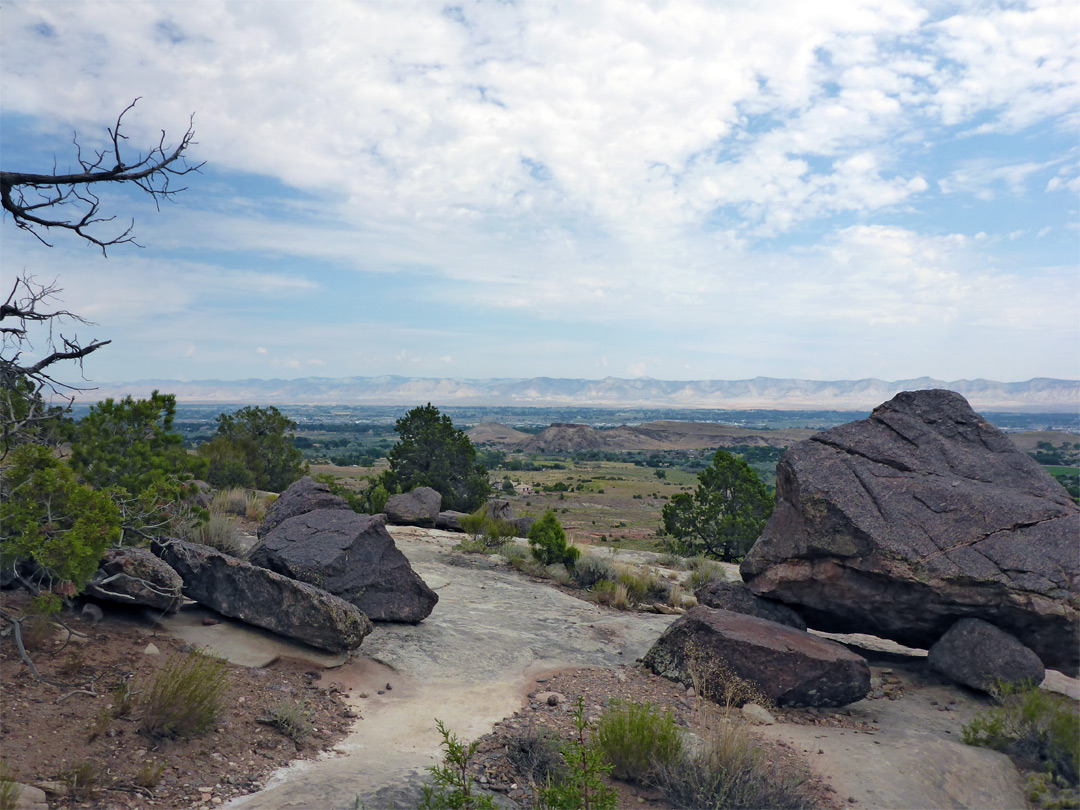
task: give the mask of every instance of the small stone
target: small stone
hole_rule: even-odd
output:
[[[99,605],[87,602],[82,609],[81,614],[84,619],[93,623],[100,622],[104,616],[103,611]]]
[[[389,683],[387,683],[385,687],[386,692],[387,691],[391,691],[392,689],[392,685]]]
[[[213,626],[218,625],[221,623],[219,619],[212,617],[207,616],[202,619],[202,624],[205,626]]]
[[[158,647],[152,643],[148,643],[146,647],[144,648],[143,653],[147,655],[159,655],[160,651]]]

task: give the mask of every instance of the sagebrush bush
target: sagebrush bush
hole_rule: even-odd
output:
[[[242,557],[244,552],[236,526],[226,517],[220,513],[212,513],[207,522],[189,527],[184,533],[184,539],[210,547],[234,557]]]
[[[769,808],[773,810],[808,810],[814,805],[801,786],[802,780],[781,770],[780,766],[771,764],[758,746],[743,722],[737,720],[725,721],[717,719],[710,725],[697,745],[684,749],[681,755],[655,768],[655,780],[669,803],[676,808],[692,808],[703,810],[723,810],[727,808]]]
[[[246,507],[245,516],[246,518],[260,523],[264,520],[269,504],[266,498],[255,491],[249,491],[246,497]]]
[[[703,557],[696,557],[687,561],[691,568],[691,572],[689,580],[689,589],[695,592],[713,579],[723,579],[724,575],[720,566],[715,562]]]
[[[236,487],[221,489],[214,493],[211,503],[210,510],[212,514],[223,515],[245,516],[248,508],[248,494],[245,489]]]
[[[1043,771],[1075,787],[1080,781],[1080,710],[1076,702],[1067,697],[1048,692],[1031,685],[1015,685],[1001,681],[992,693],[999,705],[977,716],[962,729],[965,744],[988,747],[1008,754],[1022,766],[1030,770]]]
[[[581,556],[574,565],[573,574],[574,580],[578,586],[585,589],[592,588],[602,580],[614,581],[617,575],[614,565],[608,560],[592,554],[586,553]]]
[[[671,765],[682,753],[681,737],[673,716],[668,712],[661,713],[652,703],[640,703],[613,701],[610,708],[603,713],[597,723],[595,735],[598,745],[613,769],[612,774],[619,779],[648,783],[659,767]]]
[[[299,746],[303,745],[310,736],[313,730],[313,726],[310,710],[304,705],[293,699],[283,699],[272,707],[266,717],[260,718],[260,722],[270,726]]]
[[[191,737],[207,733],[216,723],[221,709],[222,699],[228,686],[226,661],[205,655],[197,650],[184,656],[174,655],[170,657],[149,686],[143,702],[141,731],[153,737]]]

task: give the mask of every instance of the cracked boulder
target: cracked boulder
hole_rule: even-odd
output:
[[[97,572],[83,590],[86,596],[99,600],[135,606],[139,605],[172,613],[176,613],[182,602],[183,581],[179,574],[165,562],[146,549],[133,547],[117,547],[106,550]]]
[[[846,705],[864,698],[870,689],[871,673],[866,660],[839,644],[791,627],[755,616],[698,605],[670,625],[644,657],[643,664],[660,675],[700,689],[703,695],[722,703],[734,683],[732,676],[750,682],[778,705],[800,707],[832,707]]]
[[[294,516],[317,510],[352,510],[347,501],[340,496],[333,494],[327,484],[316,481],[309,476],[304,476],[292,484],[276,498],[269,508],[262,523],[258,529],[258,537],[264,537],[286,520]]]
[[[321,509],[296,515],[285,520],[262,538],[249,555],[250,562],[294,579],[315,585],[355,605],[371,620],[414,623],[422,621],[431,613],[439,597],[415,572],[386,529],[382,516],[360,515],[350,510]]]
[[[980,618],[1009,633],[1035,652],[1047,667],[1075,675],[1080,667],[1080,595],[1079,508],[1052,477],[952,391],[904,392],[875,409],[869,418],[827,430],[790,448],[777,467],[776,511],[740,567],[751,592],[794,605],[810,627],[840,633],[868,633],[927,649],[961,618]]]

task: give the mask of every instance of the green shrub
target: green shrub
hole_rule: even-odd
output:
[[[658,767],[671,765],[682,753],[681,738],[673,717],[669,712],[660,713],[652,703],[638,703],[613,701],[611,706],[601,717],[597,724],[596,737],[599,747],[613,768],[612,773],[616,778],[647,783]]]
[[[587,589],[595,586],[602,580],[614,581],[617,575],[614,565],[610,561],[592,554],[585,553],[574,564],[573,575],[574,580],[579,587]]]
[[[535,559],[543,565],[550,565],[563,562],[568,568],[573,566],[582,553],[577,547],[567,545],[566,534],[553,511],[549,510],[538,520],[533,523],[528,533],[528,539]]]
[[[148,789],[152,789],[160,783],[165,767],[165,763],[145,762],[133,778],[133,782],[136,786]]]
[[[441,720],[436,719],[436,727],[442,738],[441,746],[445,748],[444,763],[429,768],[433,784],[424,786],[420,810],[495,810],[494,800],[488,794],[473,794],[472,789],[472,778],[468,772],[469,763],[478,746],[477,740],[467,745],[445,727]]]
[[[1004,752],[1025,768],[1048,773],[1051,777],[1064,780],[1069,785],[1076,786],[1080,777],[1080,710],[1074,700],[1027,685],[1018,686],[1001,681],[994,691],[998,706],[980,714],[963,727],[963,740],[966,744],[983,746]]]
[[[0,810],[14,810],[17,805],[20,789],[14,771],[9,767],[5,761],[0,760]]]
[[[691,569],[691,574],[689,580],[689,589],[695,592],[713,579],[723,579],[724,575],[722,570],[718,564],[712,561],[702,557],[694,557],[689,562]]]
[[[214,726],[219,716],[223,696],[228,686],[225,660],[208,656],[198,651],[194,651],[183,657],[172,655],[151,683],[144,700],[141,731],[155,737],[190,737],[204,734]]]
[[[87,759],[76,764],[58,774],[61,781],[65,783],[69,795],[76,800],[84,801],[92,797],[102,778],[108,772],[100,763]]]
[[[579,697],[573,714],[575,730],[573,738],[562,743],[562,754],[566,765],[565,778],[550,781],[539,793],[540,803],[551,810],[617,810],[618,794],[604,782],[604,778],[611,770],[611,765],[605,762],[598,746],[587,737],[588,724],[584,716],[584,700]]]

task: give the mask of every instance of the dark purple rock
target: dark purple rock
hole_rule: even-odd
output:
[[[830,429],[792,447],[778,464],[776,508],[762,535],[741,564],[742,575],[754,593],[793,604],[811,627],[842,633],[857,632],[887,637],[911,646],[928,648],[960,618],[981,618],[1022,639],[1048,667],[1075,674],[1080,666],[1080,550],[1080,509],[1054,479],[952,391],[905,392],[875,409],[870,418]]]
[[[729,611],[697,606],[669,626],[645,656],[644,663],[656,673],[689,686],[695,683],[690,671],[696,668],[698,677],[705,678],[702,691],[705,696],[723,694],[726,672],[753,683],[780,706],[842,706],[864,698],[870,687],[870,669],[865,660],[841,645],[772,621]]]
[[[172,613],[178,610],[182,601],[183,580],[177,572],[147,549],[127,547],[107,549],[97,571],[84,590],[84,595],[98,600],[131,605],[140,605]]]
[[[271,504],[261,525],[258,530],[258,536],[262,537],[270,532],[288,518],[316,510],[352,510],[345,499],[331,493],[327,484],[317,482],[309,476],[305,476],[292,484]]]
[[[1014,637],[992,625],[979,619],[962,619],[955,624],[929,650],[928,665],[937,672],[958,683],[989,692],[1002,681],[1013,684],[1028,682],[1036,686],[1045,678],[1045,669],[1038,656]]]
[[[435,528],[446,531],[463,532],[460,522],[461,518],[467,516],[467,513],[451,510],[439,512],[436,521]]]
[[[222,614],[331,652],[342,652],[355,649],[372,630],[372,624],[361,611],[349,603],[318,588],[237,559],[206,546],[174,540],[155,547],[155,551],[182,576],[186,596]]]
[[[295,579],[317,585],[355,605],[374,621],[419,622],[429,615],[439,598],[412,569],[406,557],[396,546],[380,516],[361,515],[349,510],[317,510],[289,518],[268,534],[253,548],[249,556],[251,562]]]
[[[699,603],[707,607],[755,616],[806,631],[806,625],[797,612],[782,603],[762,598],[752,594],[744,583],[711,579],[694,593]]]
[[[408,493],[390,496],[387,500],[384,509],[389,524],[415,526],[426,528],[435,528],[441,505],[442,495],[437,491],[428,487],[419,487]]]

